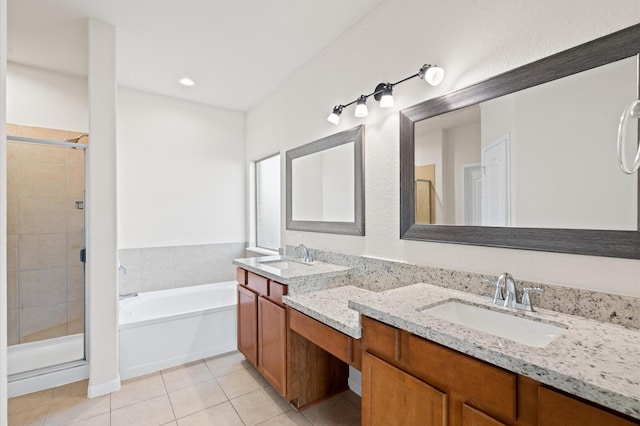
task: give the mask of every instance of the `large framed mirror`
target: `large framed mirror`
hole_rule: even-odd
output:
[[[640,24],[537,61],[444,96],[423,102],[400,112],[400,233],[402,239],[465,244],[636,259],[640,259],[639,175],[625,175],[619,170],[616,153],[616,139],[620,114],[629,103],[639,98]],[[629,140],[638,141],[639,128],[628,129]]]
[[[365,235],[364,201],[364,168],[363,164],[364,148],[364,125],[352,129],[337,133],[286,152],[286,229],[294,230],[354,235]]]

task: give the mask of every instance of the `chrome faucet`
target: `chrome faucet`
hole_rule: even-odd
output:
[[[121,300],[136,297],[138,296],[138,293],[136,292],[130,292],[132,293],[120,294],[119,296],[119,300]]]
[[[494,304],[500,304],[506,307],[533,312],[534,311],[530,296],[530,291],[543,291],[543,289],[538,287],[527,287],[523,288],[523,293],[521,303],[517,303],[516,296],[516,290],[515,281],[512,275],[505,272],[499,276],[495,282],[491,280],[483,280],[495,285],[495,291],[493,301]]]
[[[297,250],[302,249],[302,253],[301,258],[304,262],[313,262],[313,258],[312,254],[308,248],[303,244],[299,244],[296,248],[296,252]]]

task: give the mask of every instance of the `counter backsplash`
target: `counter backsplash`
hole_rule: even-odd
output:
[[[424,266],[318,250],[314,250],[315,260],[349,267],[353,269],[347,276],[342,278],[347,284],[373,291],[382,291],[422,282],[489,297],[493,297],[494,288],[483,279],[495,280],[496,276]],[[545,292],[535,292],[531,294],[533,306],[633,328],[640,328],[640,298],[631,297],[558,286],[546,283],[519,280],[516,275],[518,298],[520,300],[522,287],[543,287]],[[287,245],[285,253],[290,256],[296,256],[295,247]]]

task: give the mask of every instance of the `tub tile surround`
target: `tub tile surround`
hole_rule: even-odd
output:
[[[417,283],[426,283],[487,297],[493,297],[494,287],[483,280],[496,280],[497,276],[424,266],[395,261],[360,256],[348,255],[333,252],[314,250],[315,259],[324,262],[349,267],[351,271],[345,276],[327,283],[325,288],[337,287],[341,285],[349,285],[375,292],[384,291]],[[515,276],[518,301],[523,287],[543,287],[545,292],[533,292],[531,296],[534,307],[582,317],[613,324],[640,329],[640,298],[605,293],[559,286],[552,284],[520,280]],[[294,246],[286,246],[285,253],[295,258],[296,252]],[[316,285],[312,291],[320,290],[322,285]]]
[[[118,274],[120,293],[144,292],[235,280],[235,268],[232,263],[233,258],[245,257],[246,242],[235,242],[215,244],[125,249],[118,250],[119,262],[125,267],[127,272],[120,270]]]

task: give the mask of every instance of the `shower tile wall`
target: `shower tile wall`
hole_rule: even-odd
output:
[[[84,266],[79,260],[79,252],[83,245],[84,212],[75,208],[75,202],[84,199],[84,167],[83,150],[25,143],[8,142],[8,157],[8,341],[9,345],[78,333],[84,331]],[[62,140],[81,134],[77,132],[14,125],[8,124],[7,135],[52,140]]]
[[[231,263],[234,258],[248,257],[245,253],[246,241],[237,243],[228,243],[201,245],[145,248],[120,249],[118,253],[120,264],[126,268],[126,273],[122,268],[119,272],[119,290],[120,294],[151,291],[225,281],[235,280],[235,266]]]

